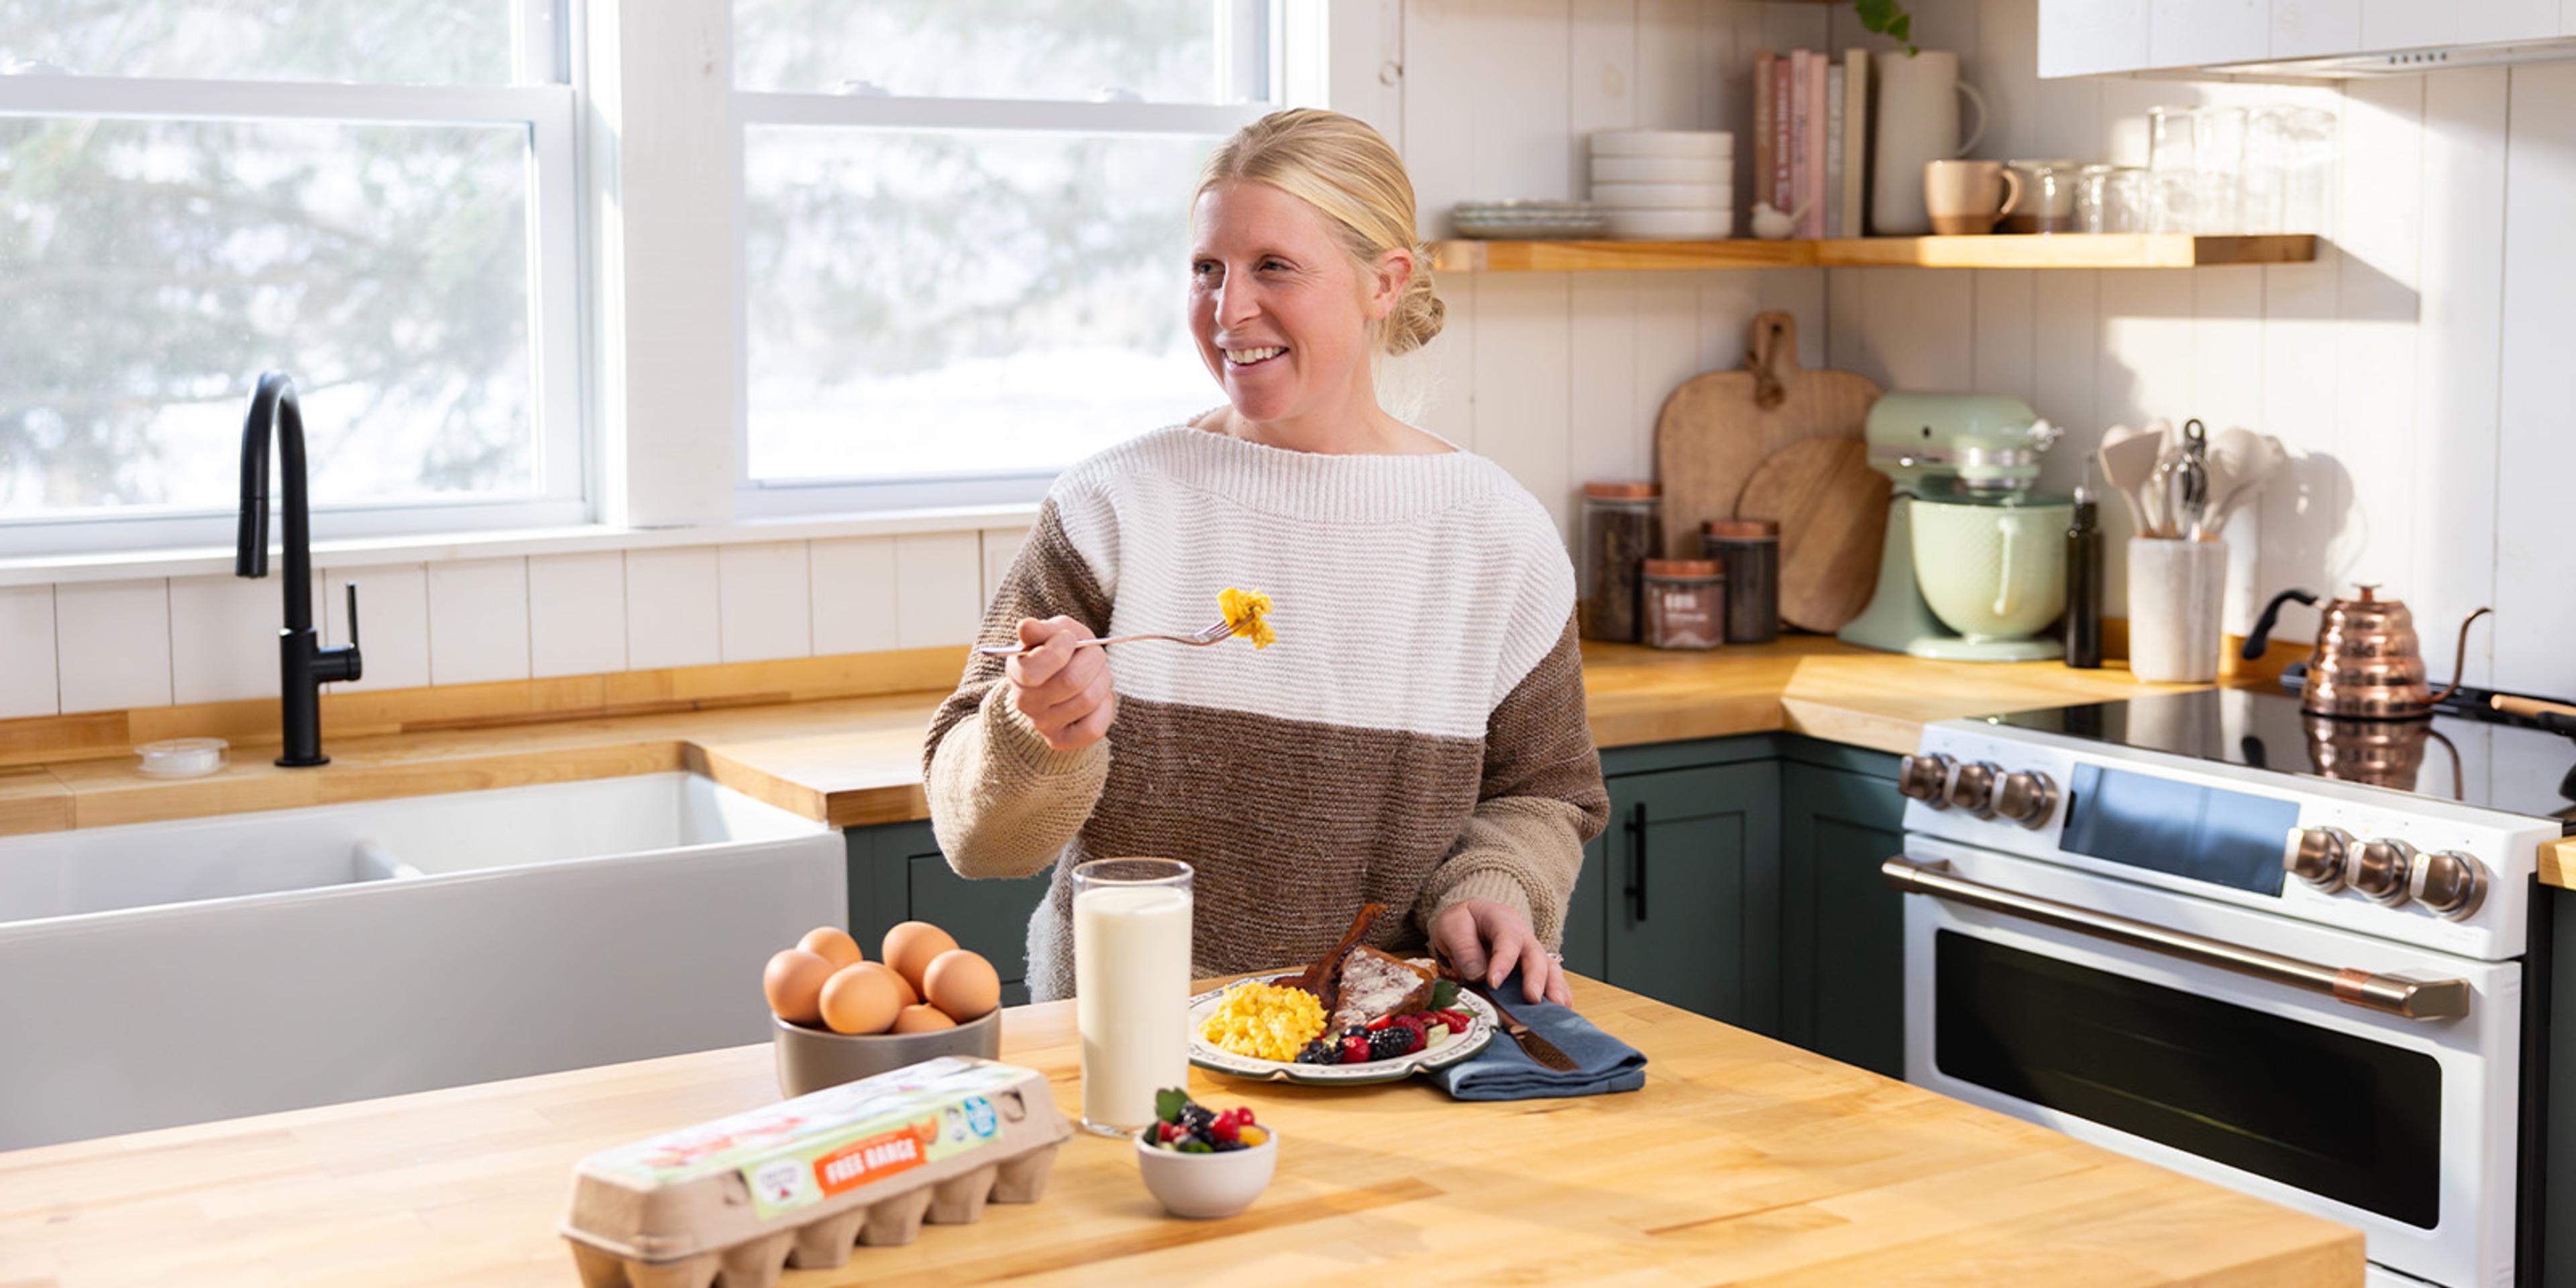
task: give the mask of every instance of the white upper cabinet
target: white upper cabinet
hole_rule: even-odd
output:
[[[2576,56],[2576,0],[2039,0],[2038,75],[2047,78],[2154,70],[2235,69],[2329,76],[2423,69],[2414,58],[2386,58],[2409,51],[2437,51],[2421,58],[2451,66]]]

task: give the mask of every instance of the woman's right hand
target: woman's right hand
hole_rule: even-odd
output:
[[[1095,637],[1092,629],[1069,617],[1059,616],[1044,620],[1022,618],[1016,628],[1025,652],[1008,658],[1006,670],[1013,706],[1034,725],[1050,747],[1058,751],[1077,750],[1102,740],[1114,717],[1116,702],[1102,648],[1075,648],[1077,642]]]

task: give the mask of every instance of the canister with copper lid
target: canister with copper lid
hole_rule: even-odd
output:
[[[1778,597],[1779,523],[1771,519],[1720,519],[1702,523],[1702,544],[1705,557],[1721,562],[1726,588],[1726,641],[1732,643],[1767,642],[1778,635]]]
[[[1578,570],[1578,612],[1580,632],[1585,638],[1635,643],[1639,638],[1641,561],[1660,555],[1660,498],[1658,486],[1651,482],[1610,481],[1585,483],[1581,514],[1581,559]]]
[[[1718,562],[1705,559],[1648,559],[1643,561],[1643,640],[1653,647],[1671,649],[1707,649],[1717,647],[1724,639],[1725,578]]]

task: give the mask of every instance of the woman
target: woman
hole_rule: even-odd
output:
[[[971,878],[1055,874],[1029,930],[1029,987],[1038,1000],[1072,995],[1069,869],[1087,858],[1149,854],[1194,865],[1194,968],[1201,977],[1301,964],[1330,949],[1364,902],[1390,904],[1369,942],[1396,952],[1435,942],[1464,970],[1499,983],[1519,968],[1528,998],[1571,999],[1554,955],[1585,842],[1603,827],[1608,803],[1585,720],[1569,563],[1548,512],[1501,469],[1387,413],[1374,393],[1377,359],[1417,349],[1439,331],[1443,312],[1416,240],[1413,190],[1394,151],[1363,122],[1304,108],[1270,114],[1212,154],[1193,200],[1188,324],[1228,405],[1097,454],[1061,475],[983,621],[986,639],[1017,637],[1029,650],[1004,662],[979,656],[932,722],[924,755],[934,831],[953,868]],[[1092,636],[1200,629],[1229,585],[1270,593],[1277,644],[1073,646]]]

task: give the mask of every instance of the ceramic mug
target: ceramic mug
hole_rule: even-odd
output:
[[[1991,234],[1998,221],[2015,210],[2024,192],[2020,176],[2000,162],[1988,160],[1936,160],[1926,164],[1924,172],[1925,199],[1933,230],[1940,235]]]

